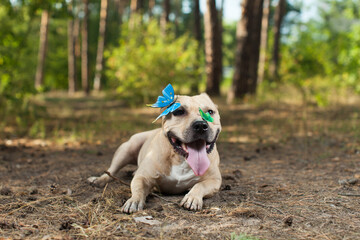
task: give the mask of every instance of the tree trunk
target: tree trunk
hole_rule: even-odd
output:
[[[71,95],[75,93],[76,89],[76,66],[75,47],[75,34],[74,29],[75,31],[74,24],[74,19],[71,17],[68,21],[68,93]],[[69,11],[72,16],[72,4],[70,1],[69,6]]]
[[[131,4],[130,7],[131,13],[139,13],[143,6],[141,5],[143,5],[143,1],[141,0],[131,0]]]
[[[243,98],[247,93],[256,94],[259,53],[260,38],[263,0],[242,0],[242,16],[238,23],[237,30],[237,47],[235,59],[235,69],[232,87],[229,92],[227,100],[229,104],[236,98]]]
[[[36,89],[40,88],[43,84],[44,75],[45,63],[46,54],[47,50],[48,34],[49,14],[48,10],[43,10],[42,13],[41,17],[40,34],[40,39],[38,55],[38,60],[36,73],[35,80],[35,87]]]
[[[105,41],[106,22],[107,16],[108,0],[101,0],[101,7],[100,16],[99,31],[98,44],[96,61],[96,65],[94,83],[94,90],[96,91],[100,91],[101,87],[101,79],[103,67],[103,57]]]
[[[200,0],[194,0],[194,34],[195,38],[199,44],[200,46],[201,40],[201,24],[200,7]]]
[[[81,62],[81,67],[82,87],[85,94],[89,94],[89,82],[88,55],[88,0],[83,0],[84,14],[82,26],[82,41]]]
[[[75,42],[75,54],[76,58],[80,58],[81,56],[81,49],[80,34],[80,20],[78,16],[78,12],[76,12],[74,18],[74,23],[73,27]]]
[[[180,35],[180,25],[181,19],[183,19],[181,8],[182,8],[182,1],[180,0],[175,0],[173,4],[174,8],[174,12],[175,18],[174,17],[175,33],[176,37],[179,37]]]
[[[261,35],[260,48],[259,70],[258,73],[258,84],[259,84],[264,81],[265,67],[266,57],[268,38],[269,16],[270,10],[271,0],[264,0],[263,12],[262,21]]]
[[[121,26],[123,21],[122,20],[124,13],[124,11],[126,7],[129,2],[129,0],[114,0],[116,11],[116,13],[118,17],[118,22],[119,26]]]
[[[279,53],[280,47],[281,27],[282,22],[284,17],[286,13],[286,0],[279,0],[279,2],[276,8],[275,12],[274,21],[275,21],[274,28],[274,43],[272,61],[271,60],[270,71],[271,79],[274,80],[278,80],[279,78],[278,71],[280,59]]]
[[[205,24],[205,43],[206,67],[207,81],[206,92],[210,95],[215,96],[220,95],[220,88],[219,88],[222,70],[222,61],[221,57],[222,53],[221,46],[219,42],[219,34],[220,36],[219,28],[219,24],[217,11],[215,3],[215,0],[207,0],[205,18],[204,16]]]
[[[148,10],[149,18],[150,20],[153,16],[153,10],[156,4],[156,0],[149,0],[149,5]]]
[[[199,0],[194,0],[194,11],[193,9],[194,15],[194,36],[198,44],[198,47],[196,53],[196,58],[200,60],[201,52],[203,50],[202,46],[201,29],[200,7],[200,3]],[[192,93],[196,93],[199,91],[198,87],[198,83],[199,82],[195,81],[191,84],[191,91]],[[200,66],[197,64],[195,67],[197,71],[198,72],[199,72]]]
[[[221,3],[221,7],[218,12],[219,18],[219,22],[218,20],[219,26],[219,34],[217,35],[218,37],[218,44],[220,49],[219,50],[219,56],[221,63],[221,67],[220,80],[219,86],[223,79],[223,64],[222,66],[223,54],[222,50],[223,42],[223,18],[224,8],[225,0],[222,0]]]
[[[170,0],[163,0],[163,10],[160,23],[162,32],[164,34],[166,34],[166,29],[169,22],[170,6]]]
[[[132,29],[134,28],[137,23],[141,21],[141,10],[143,7],[143,0],[131,0],[130,7],[130,13],[129,28]]]

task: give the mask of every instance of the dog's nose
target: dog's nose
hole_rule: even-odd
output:
[[[209,126],[208,126],[207,122],[203,121],[198,121],[194,122],[192,126],[193,130],[194,130],[199,133],[203,133],[207,131]]]

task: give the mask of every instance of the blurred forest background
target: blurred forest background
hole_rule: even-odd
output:
[[[220,96],[226,103],[275,100],[279,101],[296,99],[304,105],[310,104],[322,107],[360,93],[360,6],[357,0],[321,0],[312,3],[311,9],[299,0],[243,0],[239,1],[225,0],[97,0],[1,0],[0,9],[0,135],[7,137],[27,135],[44,138],[46,111],[40,100],[61,105],[68,99],[103,99],[118,100],[127,105],[136,106],[152,102],[168,82],[172,83],[177,94],[194,94],[202,90],[215,97]],[[228,21],[224,16],[224,5],[232,3],[241,13],[237,21]],[[60,101],[51,96],[61,96]],[[58,126],[52,130],[62,128]]]
[[[360,239],[360,0],[0,0],[0,239],[223,239]],[[180,208],[181,195],[148,198],[146,211],[138,213],[151,225],[144,224],[119,210],[132,191],[122,181],[130,182],[136,167],[127,165],[117,176],[121,181],[115,181],[101,189],[90,186],[85,180],[91,176],[100,176],[108,166],[115,150],[133,134],[159,127],[162,121],[151,124],[161,110],[145,106],[153,102],[169,82],[174,86],[176,94],[196,94],[206,91],[220,108],[222,128],[217,145],[221,159],[220,167],[223,180],[219,193],[204,201],[204,210],[194,213]]]

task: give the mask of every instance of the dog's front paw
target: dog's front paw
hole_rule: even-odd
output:
[[[106,184],[112,180],[108,175],[103,175],[100,177],[89,177],[87,180],[87,181],[90,185],[95,186],[100,188],[105,186]]]
[[[145,201],[140,199],[137,199],[132,197],[126,201],[121,210],[125,213],[133,213],[138,211],[143,210],[145,203]]]
[[[203,202],[202,198],[201,198],[187,194],[182,200],[179,205],[189,210],[196,211],[202,210]]]

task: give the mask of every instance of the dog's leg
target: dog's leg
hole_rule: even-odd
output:
[[[124,143],[119,147],[115,153],[108,171],[113,177],[120,169],[129,164],[136,164],[138,155],[141,148],[144,143],[148,137],[152,134],[154,130],[150,131],[139,133],[132,136],[128,141]],[[101,177],[90,177],[86,180],[91,184],[98,187],[103,187],[109,182],[113,180],[108,174],[104,173]]]
[[[139,174],[135,174],[135,175],[131,183],[131,190],[132,194],[131,198],[126,201],[122,208],[122,211],[126,213],[131,213],[139,211],[143,209],[145,205],[145,201],[147,196],[150,192],[154,185],[154,181],[153,180],[143,176]]]
[[[209,177],[198,183],[193,186],[189,193],[185,195],[185,196],[180,203],[180,206],[182,206],[187,209],[195,211],[201,210],[203,205],[203,198],[205,197],[209,197],[219,190],[219,189],[221,185],[221,175],[219,169],[215,169],[213,176]]]

